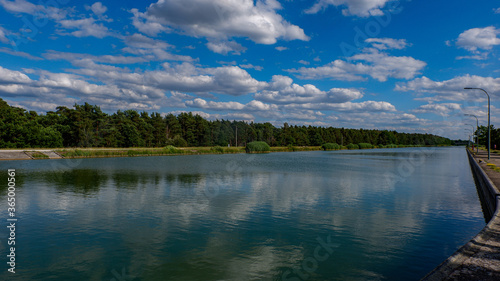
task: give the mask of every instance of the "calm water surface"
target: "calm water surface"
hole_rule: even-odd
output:
[[[17,215],[19,219],[16,235],[16,275],[8,274],[6,262],[8,233],[5,227],[0,228],[0,247],[1,253],[0,280],[418,280],[481,230],[485,224],[464,148],[420,148],[325,152],[321,151],[288,153],[117,158],[68,160],[0,161],[1,182],[7,183],[6,170],[14,167],[17,171]],[[7,205],[6,183],[1,186],[0,207],[5,225]]]

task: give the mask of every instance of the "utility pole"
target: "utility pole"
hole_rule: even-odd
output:
[[[468,137],[470,137],[472,136],[472,145],[474,142],[474,126],[470,124],[466,124],[464,125],[471,126],[472,130],[471,133],[472,131],[472,135]],[[474,152],[473,149],[472,152]]]
[[[488,93],[484,89],[480,88],[475,88],[467,87],[463,89],[472,90],[480,90],[484,92],[487,95],[488,99],[488,148],[488,160],[490,160],[491,139],[490,118],[490,97]]]
[[[477,155],[479,153],[478,149],[479,147],[478,132],[479,132],[478,119],[476,115],[470,114],[464,114],[467,116],[471,116],[475,118],[476,120],[476,129],[475,133],[476,139],[476,151]]]

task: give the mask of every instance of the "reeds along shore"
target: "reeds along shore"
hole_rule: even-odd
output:
[[[108,148],[76,148],[55,150],[65,158],[84,158],[107,157],[121,157],[144,156],[179,155],[217,154],[252,153],[281,152],[306,151],[332,150],[363,149],[388,148],[421,147],[413,145],[385,145],[376,146],[369,144],[350,144],[346,146],[341,146],[334,143],[328,143],[321,146],[290,146],[270,147],[264,142],[257,142],[253,144],[249,143],[246,147],[223,147],[219,146],[207,147],[185,147],[179,148],[171,145],[161,148],[116,148],[112,149]]]

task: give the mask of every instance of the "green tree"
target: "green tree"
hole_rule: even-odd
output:
[[[238,145],[243,145],[255,141],[264,141],[272,146],[283,145],[320,145],[324,143],[358,143],[365,144],[438,145],[451,143],[450,139],[428,134],[417,134],[399,133],[395,131],[313,127],[314,126],[290,126],[285,122],[280,129],[269,123],[249,123],[242,121],[216,120],[210,121],[191,113],[182,113],[177,116],[168,113],[164,118],[158,113],[138,112],[134,110],[117,111],[111,115],[105,113],[97,106],[86,103],[82,105],[75,104],[73,108],[57,107],[55,112],[49,111],[45,115],[10,106],[0,98],[0,148],[46,147],[77,146],[91,147],[96,146],[117,147],[160,146],[171,144],[177,146],[225,146],[236,143],[236,127],[238,131]],[[500,144],[500,131],[491,126],[492,144]],[[486,144],[487,128],[483,126],[478,131],[480,143]]]
[[[393,132],[387,131],[389,130],[385,130],[381,132],[378,138],[377,144],[381,145],[396,144],[397,144],[396,138]]]

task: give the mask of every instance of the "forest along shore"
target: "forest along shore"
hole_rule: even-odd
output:
[[[146,147],[152,149],[165,146],[188,147],[242,147],[251,142],[263,141],[272,147],[295,147],[320,146],[326,143],[335,143],[342,145],[365,143],[376,145],[389,145],[393,144],[410,145],[451,145],[452,141],[446,138],[429,134],[403,133],[388,130],[339,128],[290,125],[285,122],[279,128],[269,122],[261,123],[223,120],[208,120],[198,115],[190,113],[171,114],[163,115],[157,112],[150,113],[131,110],[120,111],[110,114],[104,112],[97,106],[86,103],[82,105],[74,105],[74,109],[60,106],[56,110],[42,114],[11,106],[0,98],[0,149],[45,148],[58,148],[99,147],[114,148],[119,147],[126,150],[130,147]]]

